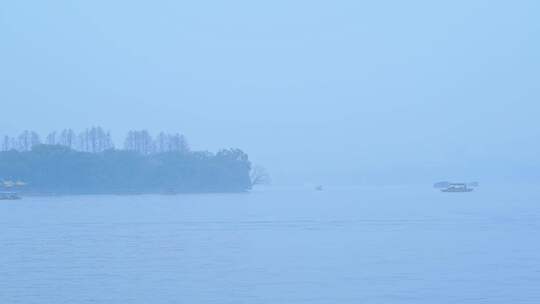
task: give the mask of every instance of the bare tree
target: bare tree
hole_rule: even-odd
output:
[[[11,139],[10,137],[10,150],[16,150],[20,149],[18,147],[18,140],[16,138],[12,137]]]
[[[145,155],[149,155],[153,153],[155,149],[154,148],[154,141],[152,137],[147,130],[143,130],[139,131],[129,131],[125,141],[124,146],[125,150],[132,151]]]
[[[189,145],[184,135],[178,133],[172,134],[167,134],[164,132],[160,132],[156,138],[154,142],[154,153],[179,152],[186,153],[190,151]]]
[[[190,150],[189,144],[188,144],[187,140],[184,135],[180,135],[179,138],[179,151],[182,153],[188,153]]]
[[[20,134],[19,135],[17,139],[18,143],[17,145],[17,149],[21,151],[29,151],[31,147],[30,144],[30,137],[29,132],[27,129]]]
[[[149,133],[148,131],[144,130],[140,132],[139,140],[140,142],[140,150],[139,152],[144,155],[149,155],[153,153],[154,151],[154,142],[152,137]]]
[[[250,174],[251,184],[252,186],[268,184],[271,182],[270,176],[265,168],[261,166],[253,166],[251,169]]]
[[[169,139],[168,135],[163,132],[160,132],[156,138],[155,141],[155,152],[158,153],[162,153],[169,152]]]
[[[114,149],[114,143],[113,143],[111,135],[109,131],[107,131],[107,133],[105,135],[105,146],[104,151],[107,150]]]
[[[129,131],[124,142],[124,149],[128,151],[135,151],[135,136],[134,131]]]
[[[178,133],[174,133],[176,134],[168,135],[168,150],[172,152],[178,152],[185,153],[189,152],[189,146],[185,137]]]
[[[36,132],[25,130],[18,136],[16,142],[11,148],[14,149],[14,148],[20,151],[31,151],[33,147],[40,144],[41,142],[39,135]]]
[[[99,153],[110,149],[114,149],[114,144],[112,140],[110,132],[105,132],[104,129],[98,126],[94,126],[83,131],[77,134],[71,129],[64,129],[59,132],[55,131],[48,133],[43,142],[49,145],[61,145],[78,151],[94,153]],[[128,132],[124,144],[125,150],[132,151],[145,155],[150,155],[156,153],[176,152],[185,153],[190,153],[190,148],[188,142],[185,136],[179,133],[170,133],[160,132],[155,140],[147,130],[133,130]],[[7,151],[11,149],[21,151],[30,151],[35,146],[41,143],[41,139],[36,132],[25,130],[14,138],[8,136],[0,137],[0,151]]]
[[[41,140],[39,135],[35,132],[31,131],[33,132],[30,132],[30,149],[34,148],[33,147],[41,144]]]
[[[39,135],[36,133],[31,131],[25,130],[19,135],[17,139],[18,141],[18,150],[23,151],[29,151],[31,150],[33,146],[40,144],[40,142]]]
[[[49,133],[46,138],[46,143],[49,145],[55,145],[57,144],[56,137],[56,131]]]
[[[64,129],[61,133],[60,135],[59,144],[68,148],[73,149],[75,148],[75,143],[76,137],[75,132],[71,129]]]
[[[77,150],[84,152],[90,152],[90,147],[89,132],[87,128],[85,131],[79,133],[79,134],[77,137]]]
[[[8,137],[7,135],[3,137],[2,144],[2,151],[9,151],[10,149],[10,140],[9,135]]]
[[[99,152],[99,131],[96,127],[92,127],[88,132],[88,137],[89,145],[88,143],[89,151],[89,152],[94,153]]]

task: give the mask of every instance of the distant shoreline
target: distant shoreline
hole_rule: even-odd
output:
[[[251,165],[247,154],[238,149],[221,150],[216,153],[201,151],[175,151],[146,155],[132,151],[120,150],[108,150],[96,153],[83,152],[57,145],[38,145],[30,151],[19,151],[13,150],[0,152],[0,189],[17,192],[22,195],[48,196],[52,195],[105,194],[164,194],[203,193],[239,193],[248,191],[252,188]]]

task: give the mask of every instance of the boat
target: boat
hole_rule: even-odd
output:
[[[440,190],[443,192],[454,192],[452,193],[459,192],[469,192],[473,191],[473,188],[468,187],[466,183],[449,183],[447,187]]]
[[[18,200],[22,198],[17,194],[18,193],[13,192],[0,192],[0,200]]]
[[[323,190],[323,186],[321,185],[317,185],[315,188],[316,191],[322,191]]]

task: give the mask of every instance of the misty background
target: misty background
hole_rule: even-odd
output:
[[[431,182],[441,179],[492,180],[537,180],[540,176],[539,80],[540,68],[540,3],[535,1],[233,1],[8,1],[0,6],[0,134],[14,134],[26,129],[37,130],[43,137],[47,132],[68,127],[80,130],[98,124],[112,131],[118,147],[129,129],[147,129],[154,133],[162,130],[186,134],[192,149],[215,151],[220,148],[238,147],[246,151],[254,163],[267,166],[275,185],[396,183]]]

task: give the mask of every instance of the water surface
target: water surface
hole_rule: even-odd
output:
[[[532,188],[513,189],[481,188],[474,193],[444,194],[427,187],[398,188],[330,189],[319,192],[308,189],[298,190],[258,191],[242,194],[105,196],[28,197],[20,201],[0,201],[0,303],[284,303],[540,303],[540,190]]]

